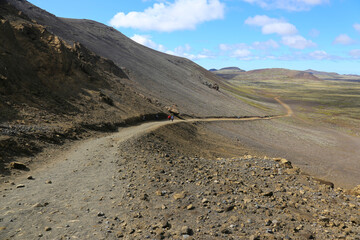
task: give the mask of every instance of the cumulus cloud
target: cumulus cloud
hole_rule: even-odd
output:
[[[222,19],[224,16],[225,5],[218,0],[176,0],[171,3],[167,1],[166,2],[156,3],[153,6],[146,9],[142,12],[130,12],[126,14],[122,12],[117,13],[110,21],[110,25],[119,28],[119,27],[132,28],[144,30],[153,30],[163,32],[170,32],[178,30],[190,30],[195,29],[198,24],[208,21]]]
[[[147,35],[140,35],[136,34],[130,38],[140,44],[153,49],[159,51],[172,55],[187,58],[191,60],[195,60],[208,58],[212,58],[211,52],[208,50],[204,49],[201,53],[197,54],[191,53],[194,51],[193,50],[189,44],[185,44],[184,46],[179,46],[172,50],[168,50],[164,45],[155,43],[152,39],[151,41],[151,36]]]
[[[263,34],[277,34],[282,36],[282,43],[287,46],[293,48],[299,49],[303,49],[316,46],[316,44],[310,40],[305,39],[303,36],[297,34],[298,32],[297,28],[293,24],[289,23],[282,19],[272,18],[265,15],[258,15],[254,17],[250,17],[245,20],[245,24],[261,27]]]
[[[280,47],[278,43],[270,38],[270,40],[261,42],[257,41],[251,44],[240,43],[236,44],[219,44],[219,46],[220,54],[234,58],[237,58],[243,60],[257,59],[260,57],[254,56],[256,55],[252,52],[261,51],[265,51],[278,48]]]
[[[297,32],[297,30],[295,26],[289,23],[283,22],[279,22],[281,23],[274,23],[263,26],[262,31],[265,34],[272,34],[276,33],[280,35],[289,35],[296,34]]]
[[[280,20],[275,18],[271,18],[265,15],[257,15],[254,17],[250,17],[245,20],[245,24],[257,26],[259,26],[261,27],[265,25],[274,23],[283,22]]]
[[[333,43],[336,44],[346,45],[350,45],[355,43],[355,40],[354,40],[346,34],[340,34],[340,35],[336,37]]]
[[[239,58],[243,58],[248,57],[251,55],[251,51],[247,49],[236,49],[236,50],[232,52],[231,57]]]
[[[352,58],[360,59],[360,49],[354,49],[352,50],[351,50],[349,54],[350,54],[350,56],[354,57]]]
[[[135,34],[131,39],[140,44],[156,50],[164,52],[166,50],[164,46],[160,44],[158,44],[151,40],[151,36],[147,35],[141,35]]]
[[[222,53],[220,54],[225,55],[233,58],[244,59],[249,59],[249,58],[252,54],[251,50],[253,49],[252,46],[249,45],[244,43],[240,43],[238,44],[221,44],[220,43],[219,48]]]
[[[310,10],[313,6],[324,4],[329,2],[329,0],[244,0],[242,1],[257,5],[262,8],[269,9],[281,9],[291,11],[303,11]]]
[[[310,58],[312,59],[319,60],[329,59],[332,57],[325,51],[322,50],[319,50],[309,53]]]
[[[275,41],[271,39],[269,40],[264,42],[260,42],[258,41],[253,43],[252,45],[254,49],[264,50],[271,49],[275,49],[280,47],[278,43]]]
[[[356,23],[353,25],[353,26],[356,31],[360,33],[360,24]]]
[[[201,53],[193,53],[193,51],[189,44],[185,44],[187,45],[177,47],[173,50],[169,50],[164,52],[171,55],[172,55],[186,58],[194,61],[196,60],[213,58],[212,54],[209,50],[205,49],[203,49]]]
[[[295,26],[281,19],[271,18],[265,15],[257,15],[254,17],[250,17],[245,20],[245,24],[262,27],[262,33],[265,34],[273,34],[275,33],[281,35],[292,35],[297,33],[297,30]]]
[[[299,35],[295,35],[293,36],[283,36],[282,39],[282,43],[287,46],[292,48],[299,49],[303,49],[311,47],[316,47],[316,44],[310,40],[308,40],[303,37]]]

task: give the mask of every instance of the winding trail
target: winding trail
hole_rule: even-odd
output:
[[[125,179],[119,182],[117,168],[119,153],[123,151],[119,145],[131,138],[135,138],[168,124],[175,124],[179,122],[193,122],[200,121],[204,122],[217,121],[248,121],[272,119],[292,116],[292,109],[279,99],[274,98],[287,110],[287,114],[280,116],[239,118],[220,118],[177,120],[173,122],[169,121],[147,122],[138,126],[119,129],[119,132],[100,138],[94,138],[75,143],[70,149],[55,156],[47,156],[53,159],[51,163],[30,172],[34,179],[28,179],[24,175],[17,178],[13,184],[8,183],[0,185],[0,239],[37,239],[41,236],[62,236],[64,230],[75,239],[102,239],[98,234],[102,234],[100,229],[93,228],[90,232],[86,230],[91,226],[95,226],[97,221],[96,214],[103,212],[112,212],[111,207],[116,203],[111,199],[116,199],[125,194],[125,190],[129,183]]]

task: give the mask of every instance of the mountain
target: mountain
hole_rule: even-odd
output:
[[[43,26],[32,22],[28,17],[11,6],[6,4],[0,4],[0,11],[1,20],[0,25],[0,48],[2,53],[0,60],[0,74],[1,82],[0,89],[2,104],[0,108],[1,113],[0,120],[5,121],[20,120],[39,121],[36,115],[42,115],[48,121],[52,120],[65,122],[65,120],[79,122],[120,121],[127,118],[154,112],[163,112],[160,107],[150,103],[134,90],[134,86],[128,84],[131,80],[126,72],[118,67],[110,60],[98,56],[86,48],[82,44],[76,43],[71,46],[46,30]]]
[[[37,153],[50,144],[58,144],[73,139],[89,136],[91,130],[110,131],[129,123],[136,123],[146,119],[165,118],[170,110],[184,116],[234,116],[267,115],[264,111],[248,105],[246,100],[241,101],[226,92],[224,83],[219,77],[187,59],[172,56],[147,48],[133,41],[114,29],[94,21],[59,18],[39,8],[24,0],[0,0],[0,172],[7,172],[6,163],[11,162],[14,156],[26,156]]]
[[[299,79],[316,80],[320,79],[313,74],[314,73],[303,71],[291,70],[287,69],[279,68],[259,69],[248,71],[239,70],[231,67],[224,70],[219,70],[214,73],[223,78],[231,80],[231,79],[242,80],[253,80],[260,79],[264,80],[268,79],[269,80],[276,79],[280,80],[281,79],[285,80],[290,79]]]
[[[215,74],[225,79],[231,79],[235,77],[239,74],[245,72],[245,71],[237,67],[225,67],[227,68],[222,68],[219,70],[213,71]]]
[[[327,80],[339,81],[356,82],[360,82],[360,77],[359,75],[349,74],[342,75],[334,72],[324,72],[310,69],[305,71],[306,72],[308,72],[312,74],[320,79]]]
[[[247,115],[262,114],[259,110],[248,105],[221,91],[223,84],[219,78],[215,75],[189,60],[165,54],[148,48],[136,43],[116,30],[103,24],[88,20],[71,19],[59,18],[37,7],[26,1],[10,0],[6,0],[11,4],[34,20],[39,24],[44,25],[48,31],[59,37],[69,44],[79,42],[91,51],[100,56],[111,60],[120,68],[129,75],[132,80],[140,85],[136,89],[147,97],[156,99],[164,105],[170,106],[177,105],[178,110],[189,115],[202,116],[208,116]],[[220,85],[220,92],[209,87],[214,84]]]
[[[245,72],[245,70],[243,70],[237,67],[227,67],[225,68],[221,68],[220,71],[234,71],[241,72]]]

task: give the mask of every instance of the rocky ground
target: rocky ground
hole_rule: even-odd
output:
[[[42,239],[218,239],[360,239],[360,202],[358,197],[338,188],[333,189],[331,184],[318,181],[310,176],[305,175],[285,159],[272,159],[247,155],[229,158],[211,158],[211,151],[204,146],[198,151],[194,148],[183,149],[184,145],[176,145],[176,137],[170,129],[176,128],[176,124],[164,126],[154,132],[148,132],[158,125],[153,123],[146,128],[137,126],[106,137],[90,140],[64,152],[54,164],[34,172],[30,172],[32,176],[10,180],[3,184],[1,190],[0,239]],[[195,138],[189,138],[195,146],[199,141],[200,130]],[[197,131],[193,124],[188,130]],[[62,163],[58,162],[62,157],[66,159]],[[204,135],[203,141],[209,141]]]

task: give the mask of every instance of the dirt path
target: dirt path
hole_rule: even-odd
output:
[[[61,229],[70,226],[75,227],[74,232],[81,231],[81,228],[88,228],[89,224],[95,225],[94,218],[90,217],[105,211],[101,206],[109,206],[109,195],[118,196],[123,194],[123,189],[126,185],[126,180],[119,184],[114,184],[114,180],[119,145],[130,138],[136,137],[171,122],[149,122],[141,125],[123,129],[110,136],[88,140],[76,144],[73,148],[59,156],[49,165],[30,172],[34,179],[30,180],[25,176],[18,178],[15,183],[9,183],[1,188],[0,214],[1,218],[0,239],[35,239],[47,230],[43,228],[37,230],[37,226],[58,226],[51,232],[58,232],[61,236]],[[97,239],[95,230],[87,235],[77,236],[81,239]],[[107,195],[107,200],[101,201]]]
[[[122,129],[118,132],[106,137],[96,138],[77,143],[69,150],[56,157],[52,162],[31,172],[32,179],[28,179],[28,176],[22,176],[12,182],[1,185],[0,218],[0,239],[36,239],[51,231],[52,236],[60,236],[64,228],[70,228],[74,238],[85,239],[102,239],[98,234],[104,232],[96,228],[98,216],[101,216],[105,212],[111,212],[110,207],[117,203],[112,199],[117,199],[124,194],[124,190],[129,184],[126,179],[120,182],[116,177],[118,173],[116,172],[118,155],[122,152],[120,145],[131,138],[135,138],[168,124],[174,124],[185,121],[189,122],[202,121],[250,121],[276,118],[280,116],[270,117],[233,118],[223,119],[219,118],[205,119],[178,120],[174,122],[167,121],[149,122],[140,125]],[[94,226],[92,231],[82,231],[90,226]],[[283,116],[289,116],[291,109],[287,108],[289,113]]]

